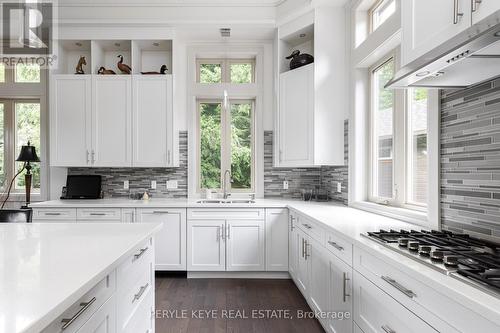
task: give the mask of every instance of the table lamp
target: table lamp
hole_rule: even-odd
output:
[[[30,199],[32,180],[32,175],[31,171],[32,167],[30,163],[33,162],[40,162],[39,158],[36,153],[36,148],[30,144],[29,140],[27,145],[23,145],[21,149],[20,153],[16,161],[20,162],[24,162],[24,169],[26,169],[25,180],[26,205],[21,208],[27,208],[30,203]]]

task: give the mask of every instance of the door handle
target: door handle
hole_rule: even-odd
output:
[[[482,3],[482,0],[471,0],[471,9],[473,13],[477,11],[478,9],[478,5]]]
[[[407,296],[407,297],[412,298],[416,297],[416,294],[411,290],[405,287],[400,284],[395,280],[390,277],[386,276],[382,276],[381,278],[389,284]]]
[[[455,25],[459,23],[459,20],[462,16],[463,18],[464,13],[459,11],[459,0],[454,0],[454,15],[453,22]]]
[[[352,295],[348,294],[347,293],[347,281],[348,281],[351,279],[347,277],[347,273],[345,271],[343,274],[343,301],[345,304],[347,296],[348,297]]]

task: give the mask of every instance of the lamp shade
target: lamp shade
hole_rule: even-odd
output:
[[[36,148],[33,146],[31,146],[29,141],[28,140],[28,144],[22,146],[20,153],[16,161],[23,162],[40,162],[39,158],[36,153]]]

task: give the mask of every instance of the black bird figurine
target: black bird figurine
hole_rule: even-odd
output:
[[[123,63],[123,56],[121,55],[116,56],[121,59],[119,61],[117,64],[118,69],[124,74],[131,74],[132,69],[131,68],[131,67]]]
[[[104,68],[106,67],[101,66],[98,71],[97,73],[101,75],[112,75],[116,74],[113,70],[107,69]]]
[[[160,72],[153,71],[145,72],[141,72],[141,74],[146,75],[164,74],[166,74],[167,68],[167,66],[166,65],[162,65],[160,69]]]

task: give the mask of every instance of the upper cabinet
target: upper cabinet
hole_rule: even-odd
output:
[[[401,1],[402,19],[402,66],[404,66],[440,45],[489,15],[500,9],[500,1],[494,0],[443,0],[439,1],[431,0],[407,0]]]
[[[344,121],[347,117],[348,98],[347,93],[347,71],[345,13],[341,7],[318,7],[311,12],[278,28],[276,39],[277,53],[277,73],[278,110],[275,120],[275,155],[274,164],[278,167],[298,167],[328,165],[344,165]],[[291,70],[288,57],[295,49],[314,56],[314,63]]]
[[[172,42],[164,40],[130,41],[125,40],[71,41],[58,41],[59,57],[57,69],[51,73],[50,111],[51,155],[51,166],[128,167],[178,167],[177,134],[173,113],[173,78],[171,73],[172,61]],[[123,57],[122,64],[131,67],[130,71],[119,63]],[[77,74],[82,69],[84,74]],[[133,75],[124,74],[129,72]]]

